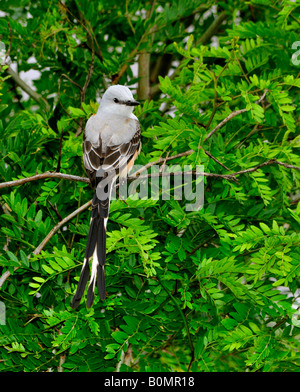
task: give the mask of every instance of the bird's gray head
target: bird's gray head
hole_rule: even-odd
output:
[[[116,114],[129,116],[132,112],[135,106],[139,105],[140,103],[134,100],[133,96],[131,92],[128,87],[121,85],[113,85],[108,88],[103,95],[100,103],[99,110],[109,111]]]

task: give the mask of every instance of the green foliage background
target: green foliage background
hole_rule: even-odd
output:
[[[299,314],[297,302],[300,266],[299,239],[299,170],[289,166],[300,166],[297,150],[299,122],[299,65],[292,61],[292,44],[299,40],[300,2],[263,0],[215,2],[194,0],[169,2],[67,0],[65,6],[58,1],[2,0],[1,4],[0,33],[10,56],[19,71],[38,70],[42,76],[33,82],[39,97],[22,98],[20,87],[5,65],[1,67],[0,175],[3,182],[55,170],[58,164],[60,135],[63,130],[61,173],[85,176],[82,163],[81,136],[76,136],[78,129],[97,109],[96,100],[113,80],[123,84],[149,88],[148,98],[136,112],[142,124],[143,149],[137,163],[142,164],[191,150],[195,151],[167,163],[182,165],[203,165],[206,173],[228,174],[252,168],[271,159],[280,161],[236,176],[236,180],[205,176],[205,201],[201,211],[185,211],[186,200],[128,200],[126,204],[118,200],[112,202],[108,229],[106,269],[108,296],[103,303],[97,297],[93,308],[87,310],[83,301],[78,311],[71,310],[70,304],[80,273],[88,230],[89,213],[87,209],[63,226],[35,256],[34,251],[57,223],[91,199],[92,191],[86,183],[51,178],[1,190],[1,213],[0,262],[2,273],[11,272],[0,289],[0,298],[6,307],[6,325],[0,325],[0,371],[187,371],[297,371],[299,367]],[[150,52],[150,79],[137,80],[130,65],[135,64]],[[233,118],[206,140],[208,134],[233,111],[247,109]],[[91,76],[84,98],[81,93],[90,71]],[[217,48],[211,45],[213,35],[218,43]]]

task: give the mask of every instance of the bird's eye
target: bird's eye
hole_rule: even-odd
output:
[[[112,100],[116,103],[119,103],[119,100],[116,98],[115,98]]]

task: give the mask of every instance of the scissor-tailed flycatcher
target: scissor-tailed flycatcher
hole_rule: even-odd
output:
[[[78,287],[71,304],[74,309],[78,306],[83,295],[90,273],[89,261],[93,257],[91,276],[87,294],[87,308],[91,307],[94,300],[94,292],[96,280],[100,298],[104,301],[106,294],[104,268],[106,257],[106,227],[108,218],[111,192],[114,184],[118,176],[126,176],[133,164],[141,149],[140,125],[136,116],[132,113],[135,106],[139,105],[139,102],[135,101],[131,92],[126,86],[116,85],[108,88],[103,96],[97,113],[88,119],[85,130],[83,141],[83,157],[84,165],[92,186],[95,190],[93,199],[90,226],[84,260]]]

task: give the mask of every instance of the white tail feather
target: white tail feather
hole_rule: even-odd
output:
[[[94,292],[96,280],[97,278],[97,270],[99,262],[98,263],[97,248],[97,244],[96,246],[93,255],[92,268],[91,272],[91,276],[89,286],[92,286],[93,292]]]

